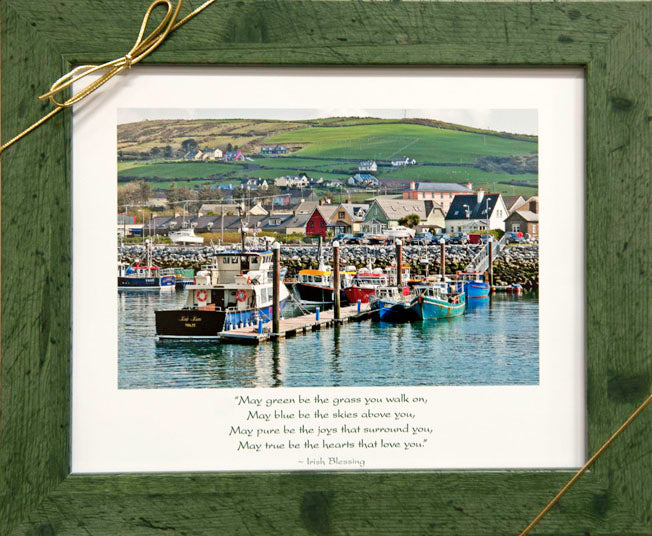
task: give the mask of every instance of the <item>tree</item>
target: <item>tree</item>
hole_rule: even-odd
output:
[[[140,204],[146,205],[148,202],[151,196],[152,189],[150,184],[142,180],[135,183],[135,199],[139,205]]]
[[[405,226],[411,228],[416,227],[420,222],[420,217],[416,214],[409,214],[404,217],[398,220],[399,225]]]
[[[165,159],[171,159],[173,156],[173,150],[171,146],[170,145],[166,145],[163,152],[163,155]]]
[[[227,145],[226,152],[231,152],[233,151],[233,147],[231,143],[228,143]]]
[[[182,150],[183,148],[184,153],[197,150],[198,144],[194,139],[185,139],[181,144]]]
[[[159,147],[154,147],[150,149],[150,154],[153,160],[159,157],[160,157],[161,152],[161,148]]]

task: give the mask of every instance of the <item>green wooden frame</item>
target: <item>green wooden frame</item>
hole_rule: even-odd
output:
[[[0,369],[0,535],[290,534],[294,535],[445,534],[483,535],[518,534],[573,473],[569,471],[414,471],[331,473],[237,473],[117,475],[70,475],[70,356],[71,250],[70,115],[66,111],[2,155],[2,353]],[[221,0],[171,37],[147,62],[151,64],[404,65],[579,65],[585,67],[587,90],[587,339],[588,450],[591,454],[652,390],[650,295],[650,194],[652,4],[643,2],[555,3],[478,3],[234,1]],[[49,109],[36,98],[74,63],[103,62],[124,55],[131,47],[149,0],[0,0],[2,34],[2,137],[7,140]],[[652,534],[650,486],[652,410],[648,409],[542,521],[533,534]]]

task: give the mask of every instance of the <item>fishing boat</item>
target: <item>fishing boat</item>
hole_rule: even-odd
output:
[[[487,299],[489,296],[491,288],[489,282],[486,281],[484,273],[469,271],[462,272],[458,272],[459,280],[463,281],[464,285],[464,289],[467,299]]]
[[[419,319],[414,306],[415,297],[407,286],[400,289],[395,286],[387,286],[383,287],[377,287],[375,296],[369,298],[370,307],[373,318],[385,322],[390,322],[394,323],[407,322]]]
[[[223,331],[271,320],[273,303],[272,251],[264,251],[260,252],[240,250],[217,253],[214,264],[203,268],[196,274],[194,284],[187,286],[188,293],[185,305],[179,309],[155,311],[156,333],[160,339],[215,339]],[[289,296],[289,292],[285,285],[281,282],[279,299],[282,308]]]
[[[299,271],[296,281],[292,287],[299,301],[305,305],[316,305],[330,303],[334,301],[333,295],[334,283],[333,284],[334,273],[329,265],[321,265],[316,269],[306,269]],[[347,299],[345,294],[342,289],[350,287],[355,273],[355,267],[349,266],[340,272],[340,298],[342,302]]]
[[[148,239],[146,246],[146,265],[140,265],[138,260],[134,265],[128,265],[118,261],[118,290],[125,291],[138,290],[136,291],[149,290],[155,291],[166,290],[175,290],[176,278],[174,274],[161,270],[159,267],[152,264],[151,245]]]
[[[203,244],[205,238],[195,235],[194,229],[188,227],[169,233],[170,240],[174,243],[187,244]]]
[[[344,288],[344,294],[348,302],[354,304],[360,300],[361,303],[369,303],[370,297],[376,295],[376,289],[380,286],[386,286],[389,284],[388,275],[380,268],[371,269],[371,267],[368,267],[359,269],[352,280],[350,286]]]
[[[466,307],[466,296],[464,290],[464,283],[460,281],[441,281],[428,284],[418,285],[413,288],[413,295],[417,298],[412,301],[415,314],[419,319],[425,320],[449,318],[463,315]]]

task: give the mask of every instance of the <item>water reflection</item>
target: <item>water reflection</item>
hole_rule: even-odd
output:
[[[206,342],[155,340],[154,309],[177,307],[185,301],[184,293],[131,293],[121,293],[118,301],[119,327],[119,388],[180,388],[335,386],[430,385],[536,385],[539,377],[538,342],[538,301],[536,296],[515,297],[498,295],[489,300],[473,300],[463,317],[402,324],[391,324],[367,321],[350,323],[281,341],[250,346],[220,345],[211,340]]]

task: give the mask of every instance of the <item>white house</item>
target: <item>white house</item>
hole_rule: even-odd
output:
[[[375,161],[371,160],[366,160],[368,161],[363,161],[359,163],[358,170],[361,172],[376,172],[378,168],[377,169],[377,164]]]
[[[391,163],[393,167],[400,167],[411,166],[416,164],[416,160],[405,156],[400,158],[392,159]]]
[[[482,189],[473,194],[463,194],[455,196],[446,216],[445,223],[446,232],[468,232],[494,230],[495,229],[505,231],[505,220],[509,214],[501,194],[485,194]]]

